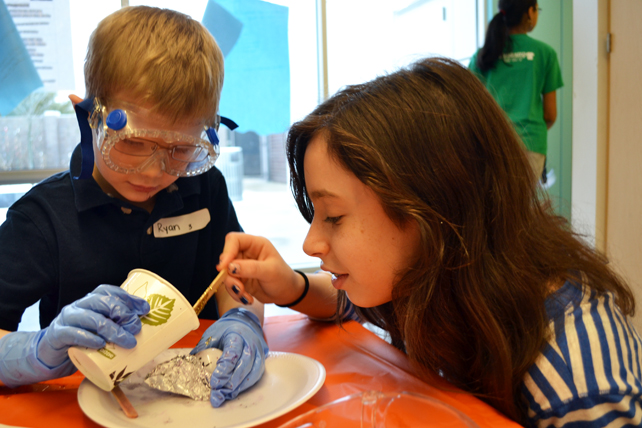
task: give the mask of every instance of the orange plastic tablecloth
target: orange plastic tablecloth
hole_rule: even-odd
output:
[[[265,428],[274,428],[307,411],[347,395],[370,390],[389,392],[411,391],[439,399],[461,410],[482,427],[519,427],[491,407],[471,395],[432,387],[413,376],[407,359],[405,355],[356,322],[348,322],[341,328],[333,324],[312,321],[302,315],[266,317],[264,329],[271,350],[296,353],[308,356],[322,363],[327,372],[324,386],[308,401],[285,415],[258,426]],[[100,427],[82,413],[77,401],[77,390],[84,377],[79,372],[68,377],[13,389],[0,386],[0,423],[31,428],[55,428]],[[193,348],[212,321],[202,320],[200,327],[176,343],[174,347]]]

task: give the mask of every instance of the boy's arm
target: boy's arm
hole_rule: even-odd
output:
[[[103,348],[107,341],[131,350],[136,344],[136,336],[142,327],[140,316],[148,313],[150,309],[149,303],[143,299],[132,295],[119,287],[111,285],[101,285],[80,299],[64,307],[50,325],[38,331],[26,332],[22,331],[8,332],[3,330],[0,339],[0,377],[5,386],[14,387],[67,376],[75,372],[76,368],[68,357],[67,350],[73,346],[82,346],[96,349]]]
[[[556,91],[553,91],[543,94],[543,100],[544,120],[548,130],[552,127],[556,120],[557,113],[556,98]]]

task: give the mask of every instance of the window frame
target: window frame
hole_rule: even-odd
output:
[[[318,102],[320,103],[329,97],[328,60],[328,47],[327,36],[328,32],[327,23],[327,0],[315,0],[317,12],[317,42],[318,72]],[[0,185],[28,183],[37,183],[45,179],[54,174],[67,170],[69,168],[62,168],[60,169],[37,169],[5,171],[0,171]],[[476,12],[478,29],[476,42],[478,47],[483,44],[484,36],[487,27],[488,15],[493,5],[493,0],[476,0]],[[129,5],[129,0],[121,0],[121,8]],[[422,3],[427,0],[415,0],[415,3]]]

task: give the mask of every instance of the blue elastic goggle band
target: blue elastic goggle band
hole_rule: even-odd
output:
[[[94,96],[84,100],[74,106],[80,131],[81,137],[80,145],[82,158],[81,171],[78,176],[73,176],[74,179],[87,179],[92,177],[94,164],[93,141],[93,137],[91,128],[89,124],[89,115],[93,112],[94,106]],[[231,130],[238,128],[238,125],[231,119],[221,116],[220,123],[225,125]],[[219,141],[216,131],[212,128],[207,129],[208,138],[213,145],[217,145]]]
[[[87,179],[92,176],[94,161],[92,129],[89,124],[89,115],[92,111],[94,107],[94,97],[91,97],[82,101],[74,106],[80,130],[81,138],[80,142],[82,158],[81,171],[79,176],[74,176],[73,179]]]

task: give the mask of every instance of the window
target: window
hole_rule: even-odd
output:
[[[289,189],[284,144],[288,126],[308,114],[322,99],[348,84],[360,83],[428,55],[441,55],[454,58],[466,64],[478,45],[480,13],[484,9],[482,0],[232,0],[178,2],[171,0],[128,1],[130,5],[145,4],[176,9],[206,23],[210,8],[220,7],[241,25],[238,37],[226,33],[215,35],[220,45],[233,46],[226,54],[226,77],[220,112],[241,124],[240,132],[222,132],[222,154],[216,165],[224,174],[241,223],[246,232],[265,236],[271,240],[289,264],[298,268],[318,266],[318,260],[306,256],[301,248],[308,226],[297,211]],[[0,222],[8,205],[30,187],[29,183],[35,183],[57,171],[67,169],[71,152],[80,139],[76,120],[66,97],[71,93],[84,96],[83,62],[90,34],[102,18],[121,7],[121,0],[90,2],[81,0],[56,0],[55,7],[46,2],[12,2],[10,9],[22,38],[31,40],[30,53],[38,62],[45,89],[38,89],[14,111],[0,118]],[[43,58],[55,67],[72,70],[73,78],[60,78],[64,83],[54,84],[45,75]],[[49,15],[49,27],[38,34],[27,18],[38,14]],[[265,64],[272,72],[261,76],[256,65],[257,53],[269,51]],[[256,84],[250,92],[243,92],[254,69]],[[259,113],[252,117],[246,114],[250,107],[257,107]],[[277,86],[284,90],[275,95],[265,90]]]
[[[423,57],[435,55],[450,57],[466,64],[477,48],[478,0],[327,0],[327,37],[329,93],[334,93],[344,85],[364,82],[384,73],[393,71]]]

